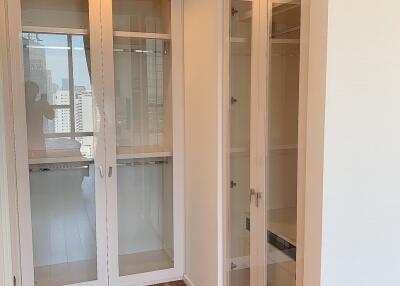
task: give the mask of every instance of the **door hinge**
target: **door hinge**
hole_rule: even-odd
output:
[[[236,98],[232,97],[231,98],[231,105],[232,105],[238,102],[238,100]]]
[[[231,15],[234,16],[239,12],[238,10],[233,7],[231,9]]]

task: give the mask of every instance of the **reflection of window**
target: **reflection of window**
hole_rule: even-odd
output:
[[[27,95],[28,138],[30,142],[43,142],[44,149],[54,145],[57,140],[65,144],[65,139],[81,143],[83,154],[91,157],[93,140],[92,94],[89,71],[90,67],[86,36],[80,35],[52,34],[23,33],[25,69],[25,80],[38,88],[38,94]],[[51,107],[53,116],[40,115],[41,110],[47,107],[36,108],[39,103]],[[36,146],[31,146],[35,150]]]

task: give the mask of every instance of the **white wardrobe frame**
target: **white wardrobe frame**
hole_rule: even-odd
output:
[[[182,279],[184,268],[184,122],[183,65],[183,0],[171,0],[171,37],[172,55],[172,80],[173,160],[173,178],[174,268],[120,277],[118,273],[118,236],[109,234],[117,231],[117,211],[113,210],[107,215],[105,210],[116,204],[116,176],[102,176],[96,171],[95,180],[96,204],[97,280],[70,285],[89,286],[122,285],[126,286],[147,285]],[[10,79],[10,95],[5,97],[6,123],[6,134],[11,134],[8,139],[9,187],[12,241],[13,267],[15,286],[33,286],[34,276],[29,183],[27,129],[25,107],[24,69],[22,47],[22,30],[32,30],[32,27],[21,27],[21,0],[5,0],[8,46],[8,72]],[[94,136],[99,144],[95,146],[96,151],[94,160],[96,168],[108,169],[110,167],[116,168],[115,151],[106,146],[115,147],[115,122],[113,44],[113,36],[118,34],[113,31],[112,19],[107,13],[111,13],[112,0],[87,0],[89,4],[90,30],[55,28],[44,28],[35,32],[85,34],[90,33],[92,87],[94,92],[94,106],[101,113],[94,128]],[[130,33],[129,37],[166,39],[164,34]],[[109,219],[116,224],[106,224]]]

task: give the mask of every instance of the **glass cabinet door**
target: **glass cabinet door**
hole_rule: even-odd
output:
[[[175,265],[174,228],[174,187],[173,120],[171,6],[171,0],[112,0],[112,13],[107,11],[112,18],[111,29],[110,41],[112,45],[113,86],[112,95],[107,99],[114,107],[110,132],[115,139],[112,155],[113,177],[113,186],[116,190],[111,197],[113,215],[110,222],[112,230],[110,234],[112,242],[111,259],[115,261],[111,268],[117,284],[125,285],[144,281],[135,279],[144,273],[164,271],[174,269]]]
[[[98,197],[98,186],[99,175],[97,169],[102,160],[100,155],[102,146],[98,142],[96,133],[100,132],[96,122],[95,110],[97,109],[92,78],[96,76],[91,67],[91,45],[89,27],[89,0],[79,0],[65,1],[21,0],[21,8],[23,57],[24,66],[26,130],[27,146],[29,177],[30,214],[22,219],[30,218],[32,229],[27,231],[28,235],[21,238],[31,240],[32,253],[25,257],[32,257],[33,269],[33,281],[24,280],[24,285],[47,286],[59,286],[84,282],[106,280],[104,274],[99,274],[99,268],[104,268],[106,262],[105,249],[99,246],[98,237],[106,221],[99,221],[98,209],[102,202]]]
[[[267,235],[268,239],[267,246],[267,272],[268,286],[296,286],[296,251],[297,229],[297,190],[298,126],[300,46],[300,26],[301,4],[299,0],[293,1],[270,0],[269,5],[269,72],[267,104],[268,123],[267,162]]]
[[[250,183],[250,145],[251,89],[252,71],[251,66],[252,50],[252,30],[253,2],[249,1],[243,1],[231,0],[230,31],[230,78],[229,82],[230,96],[230,181],[229,200],[229,221],[230,239],[229,256],[230,265],[229,286],[250,286],[250,257],[251,253],[250,236],[250,203],[249,199]]]

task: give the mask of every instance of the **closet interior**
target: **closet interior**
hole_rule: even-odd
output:
[[[272,0],[269,4],[269,31],[268,72],[267,109],[266,188],[267,242],[267,286],[296,286],[296,270],[297,212],[297,191],[298,134],[299,100],[300,50],[300,29],[301,7],[300,1],[276,1]]]

